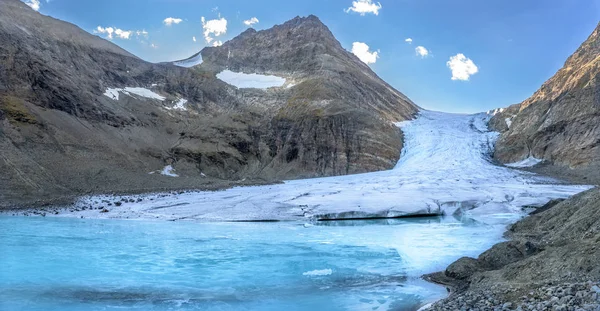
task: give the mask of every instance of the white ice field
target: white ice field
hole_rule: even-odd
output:
[[[401,159],[393,170],[354,175],[287,181],[282,184],[236,188],[213,192],[207,191],[191,192],[177,195],[153,194],[141,196],[143,200],[138,203],[123,203],[120,207],[112,206],[106,213],[99,213],[97,209],[74,212],[64,211],[61,216],[101,218],[221,221],[276,220],[305,220],[392,217],[416,215],[464,215],[477,219],[481,217],[512,217],[523,213],[522,208],[528,206],[540,206],[555,198],[566,198],[591,187],[564,184],[554,180],[492,163],[489,156],[498,133],[488,131],[486,124],[489,116],[485,114],[469,115],[422,111],[414,121],[398,123],[405,135],[405,143]],[[82,206],[96,205],[105,197],[85,197],[77,203]]]
[[[252,88],[265,89],[273,87],[282,87],[286,83],[286,79],[279,77],[271,75],[251,74],[242,73],[238,72],[233,72],[229,70],[225,70],[217,74],[217,78],[225,82],[238,88]]]

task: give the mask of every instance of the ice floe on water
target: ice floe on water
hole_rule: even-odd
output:
[[[225,70],[217,74],[217,78],[225,82],[238,88],[254,88],[265,89],[273,87],[281,87],[286,83],[286,79],[279,77],[270,75],[252,74],[233,72],[229,70]]]
[[[323,269],[321,270],[316,270],[308,271],[303,273],[304,276],[325,276],[330,275],[333,273],[332,269]]]
[[[202,58],[201,53],[198,53],[193,56],[187,59],[182,60],[173,62],[174,65],[181,67],[189,68],[194,66],[199,65],[202,63]]]
[[[563,184],[555,180],[530,173],[492,164],[489,157],[499,133],[487,131],[486,123],[490,116],[485,114],[467,115],[422,111],[414,121],[400,123],[405,136],[405,146],[400,160],[393,170],[354,175],[287,181],[282,184],[234,188],[222,191],[211,192],[207,191],[191,192],[176,195],[154,194],[142,196],[144,202],[126,203],[105,213],[89,210],[59,214],[66,216],[102,218],[132,218],[178,220],[227,221],[248,220],[306,220],[351,219],[421,215],[460,215],[491,221],[522,214],[523,207],[540,206],[555,198],[566,198],[591,187]],[[85,197],[77,205],[94,207],[103,197]]]
[[[127,95],[132,96],[131,94],[147,98],[154,99],[161,101],[165,100],[167,98],[160,95],[148,89],[140,87],[127,87],[123,88],[109,88],[105,91],[104,95],[114,100],[119,100],[119,92]]]
[[[514,168],[521,168],[532,167],[542,162],[543,160],[531,156],[523,160],[513,163],[505,164],[506,166]]]

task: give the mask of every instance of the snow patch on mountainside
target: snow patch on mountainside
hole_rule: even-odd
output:
[[[544,161],[531,156],[521,161],[513,163],[505,164],[506,166],[514,168],[521,168],[532,167]]]
[[[143,218],[147,219],[220,221],[241,220],[266,220],[341,219],[406,216],[411,215],[459,215],[494,223],[495,219],[502,223],[508,217],[520,217],[524,206],[540,206],[555,198],[566,198],[591,187],[585,186],[575,186],[562,184],[557,181],[530,173],[492,164],[489,157],[499,133],[488,131],[486,125],[490,115],[485,114],[467,115],[422,111],[416,120],[400,123],[405,137],[405,147],[398,163],[393,170],[354,175],[287,181],[282,184],[248,187],[238,187],[222,191],[210,192],[191,192],[175,195],[156,194],[142,196],[143,203],[126,203],[105,213],[89,210],[61,214],[66,216],[102,218]],[[82,198],[79,204],[89,207],[95,201],[102,201],[99,197]]]
[[[233,72],[229,70],[225,70],[217,74],[217,78],[225,82],[238,88],[252,88],[265,89],[273,87],[281,87],[286,83],[286,79],[279,77],[270,75],[252,74]]]
[[[109,88],[105,91],[104,95],[114,100],[118,100],[119,98],[119,91],[123,90],[121,89],[113,88]]]
[[[166,165],[160,173],[163,175],[173,177],[180,177],[174,172],[174,168],[170,165]]]
[[[183,111],[187,111],[187,107],[184,105],[189,101],[185,99],[180,99],[176,101],[172,107],[167,107],[164,109],[171,110],[176,110]]]
[[[194,66],[199,65],[203,62],[202,57],[200,53],[197,53],[197,54],[187,59],[173,62],[174,65],[181,67],[189,68]]]
[[[119,100],[119,92],[127,95],[132,96],[132,94],[143,97],[162,101],[166,99],[166,97],[160,95],[148,89],[139,87],[127,87],[123,88],[109,88],[105,91],[104,95],[114,100]]]

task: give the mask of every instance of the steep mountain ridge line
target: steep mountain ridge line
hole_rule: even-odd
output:
[[[362,74],[368,67],[340,46],[335,38],[313,45],[322,47],[292,56],[288,54],[275,55],[283,68],[304,57],[317,55],[315,51],[330,50],[333,54],[318,54],[325,70],[314,73],[295,71],[295,85],[289,88],[239,89],[215,77],[223,68],[209,59],[192,68],[183,68],[170,64],[151,64],[131,55],[110,42],[81,30],[77,26],[41,15],[18,0],[3,0],[0,4],[0,66],[8,69],[0,73],[0,200],[3,206],[74,197],[84,194],[133,193],[182,189],[216,189],[239,183],[262,183],[288,179],[348,174],[391,169],[398,160],[402,146],[402,132],[390,122],[411,119],[418,109],[411,101],[377,77]],[[310,33],[331,33],[315,16],[277,26],[280,33],[291,31],[290,25],[302,30],[289,38],[282,36],[277,44],[288,47],[301,37],[310,46]],[[104,95],[108,88],[122,89],[126,87],[142,87],[166,97],[162,101],[122,92],[118,99]],[[245,56],[247,71],[260,73],[265,61],[257,54]],[[176,178],[148,172],[159,172],[170,164],[180,177]],[[171,109],[182,99],[187,100],[178,111]],[[225,44],[246,43],[235,38]],[[222,51],[210,48],[204,51]]]
[[[544,100],[554,100],[563,93],[565,89],[580,88],[585,87],[593,77],[584,75],[597,68],[589,68],[597,65],[600,60],[600,22],[593,32],[584,42],[572,55],[568,57],[563,66],[555,75],[543,84],[541,88],[521,104],[521,111],[537,101]],[[581,85],[583,81],[585,85]]]
[[[79,45],[84,45],[94,49],[98,49],[105,50],[109,52],[135,58],[137,57],[115,44],[107,40],[98,40],[97,36],[88,33],[82,34],[80,28],[73,24],[54,18],[50,16],[46,16],[42,19],[38,18],[41,14],[33,10],[21,1],[7,0],[3,0],[0,4],[4,12],[12,13],[14,14],[5,14],[4,18],[13,23],[2,24],[3,27],[12,28],[13,31],[19,31],[24,33],[29,36],[38,35],[35,37],[51,36],[58,41]],[[16,17],[29,18],[31,21],[33,28],[23,26]],[[57,32],[52,30],[57,27],[61,27],[63,31]],[[71,26],[68,28],[62,28],[65,23]],[[83,36],[86,41],[82,42],[81,37]],[[8,32],[7,29],[3,29],[3,33]]]
[[[600,183],[600,130],[600,23],[587,39],[567,60],[563,68],[547,81],[530,97],[517,106],[498,114],[492,119],[490,126],[503,132],[496,146],[495,158],[504,163],[516,162],[528,157],[535,157],[545,161],[533,169],[542,173],[568,177],[579,182]],[[510,126],[504,125],[505,118],[511,120]]]

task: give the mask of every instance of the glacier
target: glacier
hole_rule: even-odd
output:
[[[568,197],[592,187],[583,185],[569,185],[553,179],[495,164],[490,157],[495,142],[499,134],[488,130],[486,125],[491,115],[484,113],[471,115],[421,111],[415,120],[398,123],[405,135],[405,144],[399,161],[392,170],[353,175],[286,181],[281,184],[231,188],[223,191],[200,191],[177,194],[159,193],[136,196],[134,201],[130,195],[121,206],[110,208],[108,212],[100,213],[92,208],[80,211],[63,210],[56,216],[97,218],[220,221],[310,220],[356,219],[435,215],[449,215],[490,220],[488,215],[505,215],[509,217],[525,214],[524,209],[542,205],[552,199]],[[116,200],[113,196],[91,196],[82,198],[76,204],[80,206],[93,207],[103,200]]]

